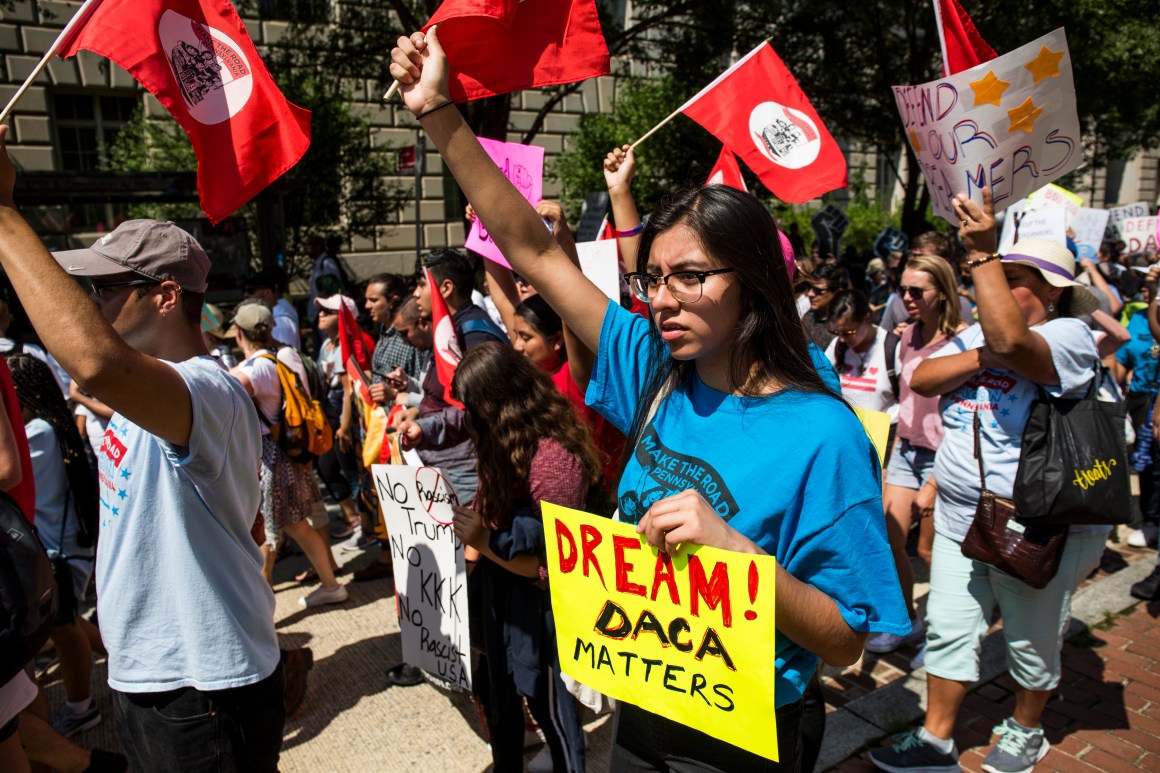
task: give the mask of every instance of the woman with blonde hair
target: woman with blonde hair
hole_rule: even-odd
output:
[[[888,653],[905,644],[924,640],[924,626],[916,614],[913,596],[914,576],[906,550],[907,539],[915,512],[921,517],[919,555],[930,566],[930,545],[933,539],[933,522],[929,517],[935,495],[935,484],[932,475],[935,453],[944,435],[938,397],[921,397],[910,388],[911,377],[921,362],[944,346],[967,326],[961,319],[955,278],[949,263],[936,255],[915,255],[905,264],[898,292],[914,322],[902,333],[897,358],[899,374],[897,440],[886,473],[883,500],[889,538],[905,601],[914,621],[912,633],[905,637],[884,633],[870,637],[865,645],[868,652]]]

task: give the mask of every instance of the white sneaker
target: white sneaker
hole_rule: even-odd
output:
[[[527,765],[527,769],[528,773],[550,773],[554,770],[550,748],[545,744],[531,761]]]
[[[864,649],[868,652],[876,654],[883,654],[892,652],[902,646],[920,641],[925,637],[925,628],[922,620],[918,619],[913,622],[912,632],[904,636],[887,633],[879,633],[867,638]]]
[[[1143,548],[1156,545],[1158,533],[1160,533],[1160,527],[1150,524],[1144,524],[1141,529],[1138,529],[1132,532],[1127,539],[1127,544],[1132,547]]]
[[[345,602],[349,596],[348,592],[344,585],[339,584],[330,589],[324,587],[320,587],[299,599],[299,605],[303,607],[314,607]]]

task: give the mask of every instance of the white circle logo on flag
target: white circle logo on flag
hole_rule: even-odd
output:
[[[159,22],[158,33],[163,50],[190,115],[201,124],[211,125],[225,122],[234,116],[246,105],[253,92],[253,71],[241,47],[232,39],[220,31],[171,10],[166,10]]]
[[[442,361],[454,366],[458,364],[461,356],[452,321],[450,316],[444,316],[435,327],[433,341],[435,351]]]
[[[820,153],[821,145],[820,133],[816,124],[805,113],[774,102],[763,102],[752,110],[749,120],[751,138],[760,152],[772,162],[790,169],[800,169],[814,162]]]

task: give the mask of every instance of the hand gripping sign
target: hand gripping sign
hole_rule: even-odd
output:
[[[763,757],[778,760],[774,690],[775,636],[774,604],[776,560],[771,556],[755,556],[695,545],[682,545],[672,556],[649,546],[631,525],[546,503],[543,507],[550,589],[562,670],[574,679],[606,695],[665,716]]]
[[[452,505],[460,503],[444,473],[437,468],[400,465],[373,465],[372,471],[384,521],[390,536],[402,647],[404,660],[446,683],[465,690],[471,690],[470,651],[464,546],[454,535]]]

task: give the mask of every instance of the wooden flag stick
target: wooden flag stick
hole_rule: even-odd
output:
[[[683,105],[655,126],[631,145],[631,148],[634,149],[650,137],[665,125],[682,112],[684,105]]]
[[[400,86],[400,82],[396,79],[391,85],[383,97],[383,102],[389,102],[396,93]]]
[[[84,22],[100,0],[86,0],[62,30],[54,42],[0,113],[0,124],[5,121],[15,106],[35,80],[44,70],[51,59],[57,52],[76,26]]]

